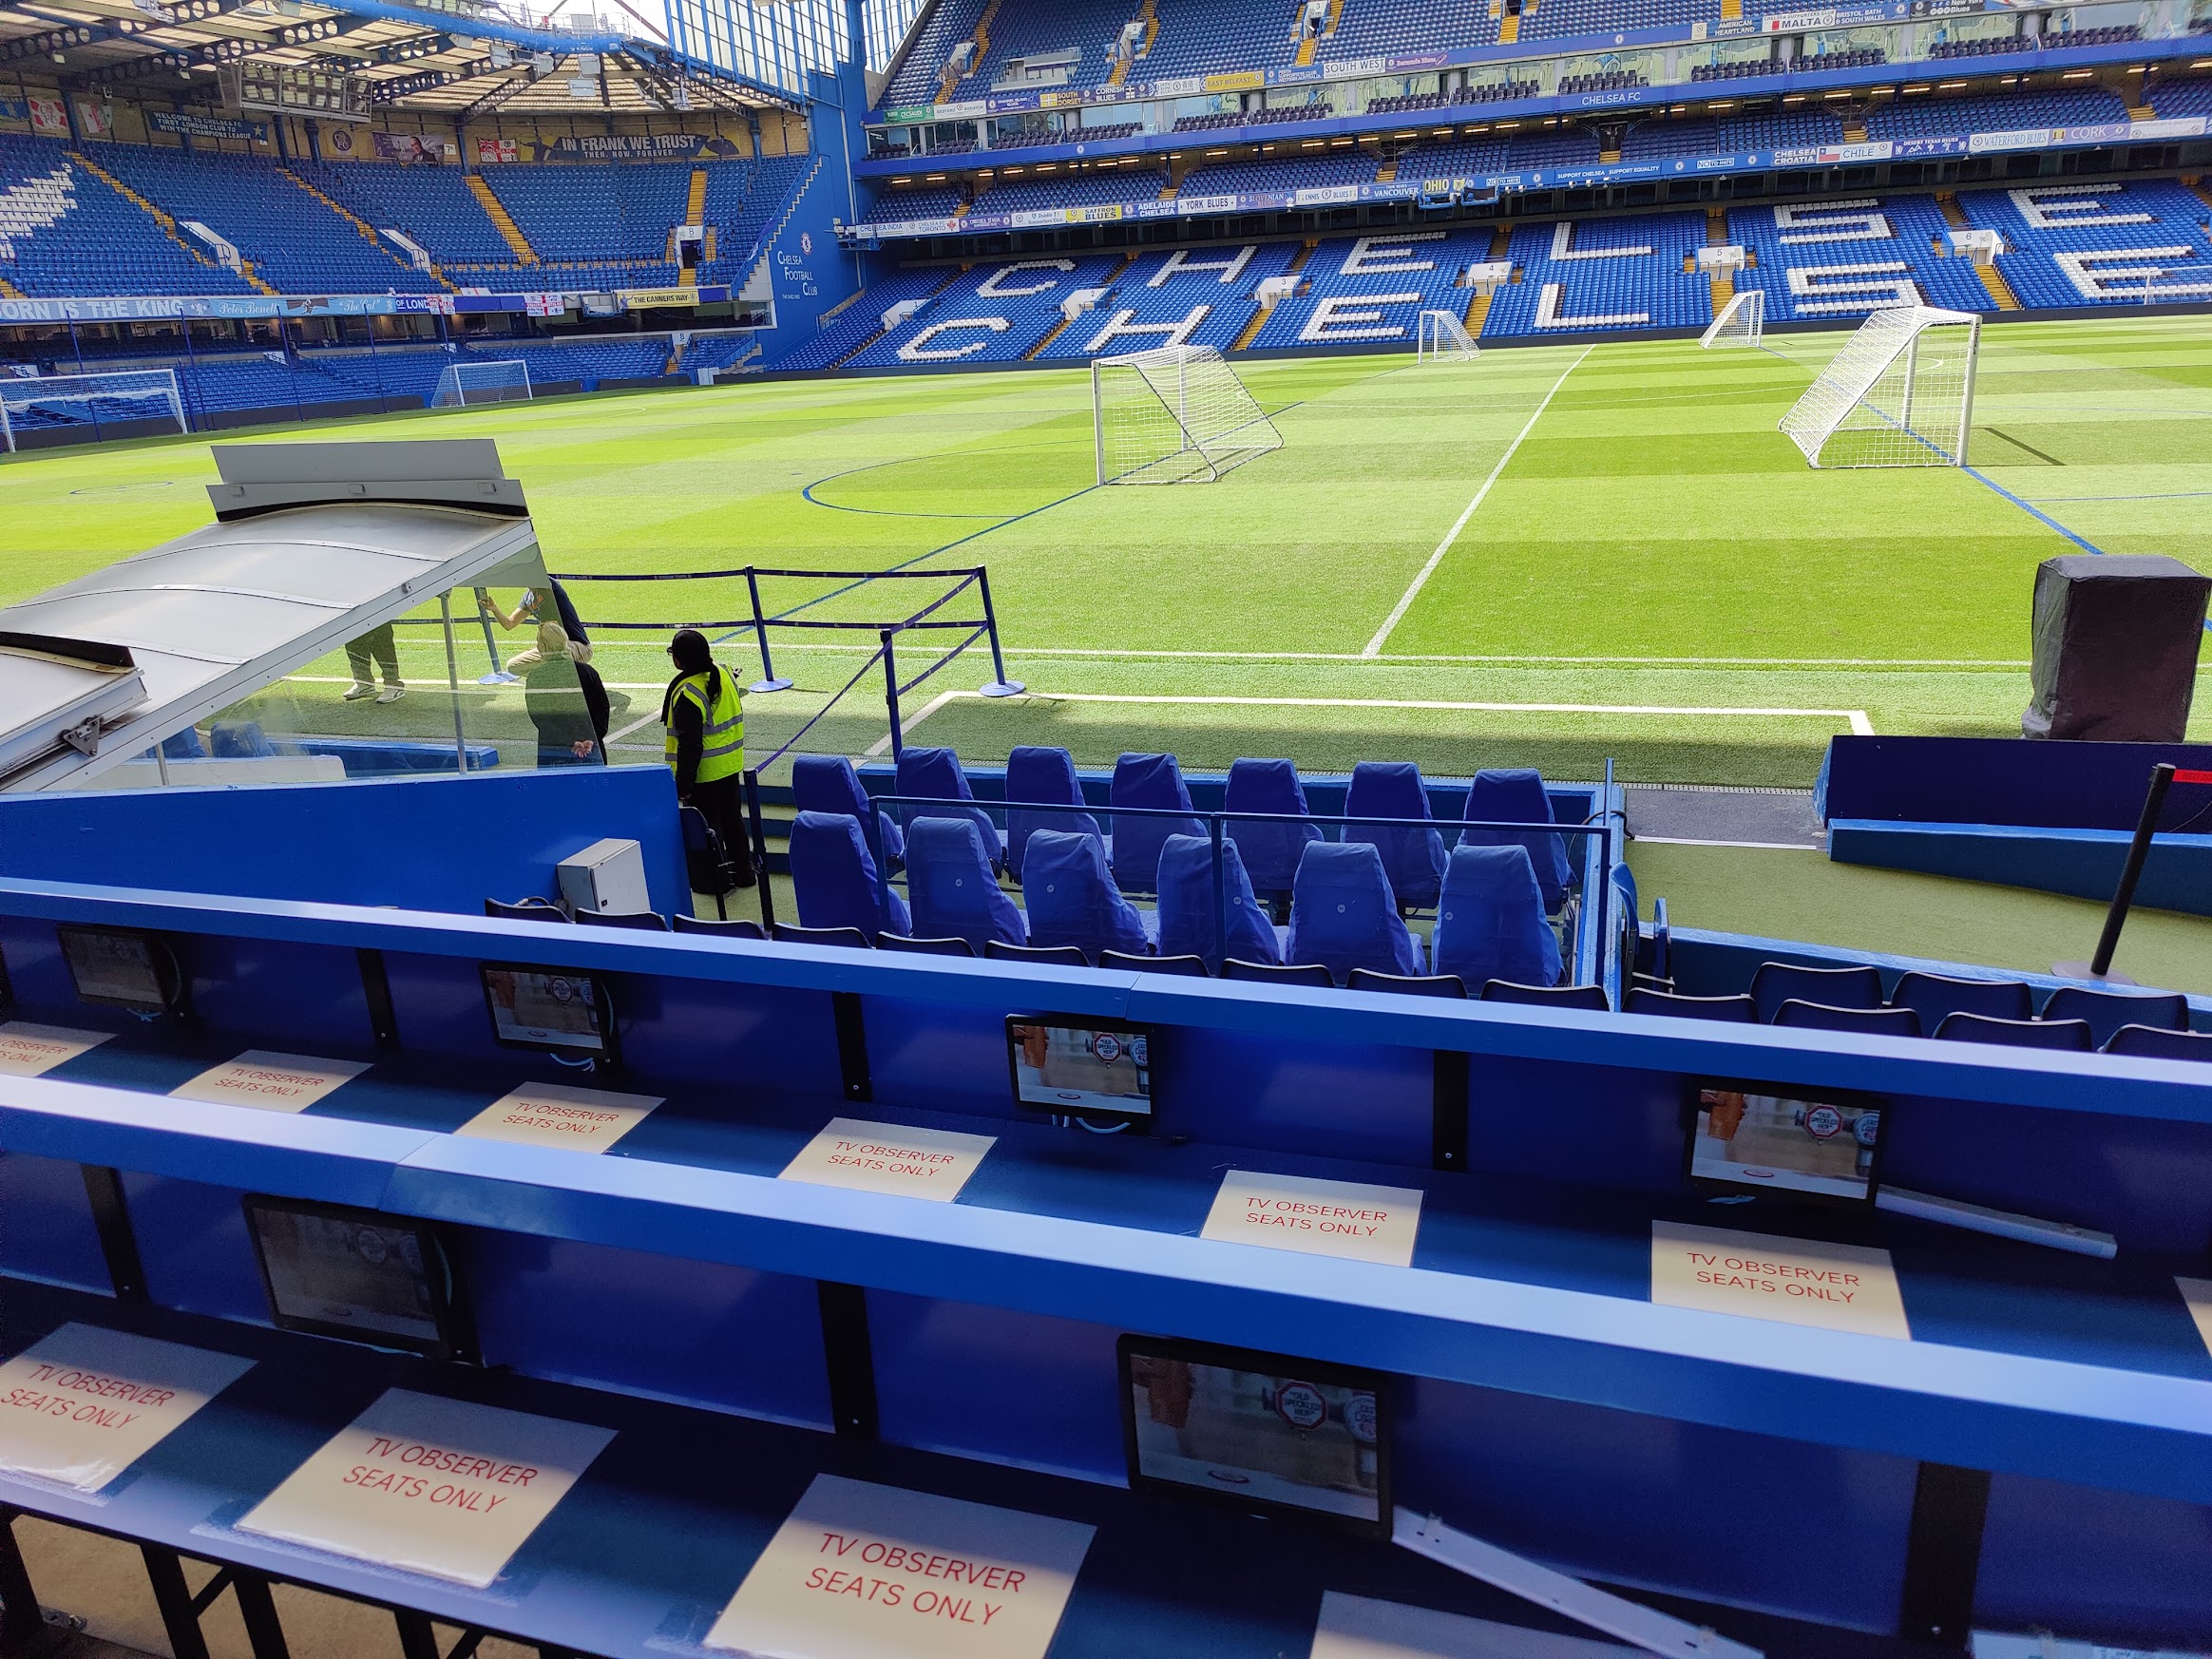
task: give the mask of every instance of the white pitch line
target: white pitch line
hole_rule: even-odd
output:
[[[964,692],[956,689],[943,692],[912,715],[902,719],[900,734],[903,738],[949,701],[957,697],[982,697],[982,693]],[[891,749],[891,734],[887,732],[885,736],[869,746],[864,753],[863,758],[869,759],[879,758]]]
[[[1574,359],[1553,385],[1439,545],[1362,652],[1363,658],[1379,657],[1383,643],[1410,607],[1472,517],[1568,377],[1595,348],[1592,344]]]
[[[1052,693],[1033,691],[1025,695],[1034,700],[1155,705],[1247,706],[1314,708],[1364,708],[1455,712],[1583,713],[1639,715],[1664,715],[1831,718],[1848,720],[1854,735],[1875,735],[1870,717],[1864,710],[1748,707],[1592,704],[1543,702],[1447,701],[1442,700]],[[956,690],[942,695],[906,725],[912,726],[952,698],[982,698],[982,693]]]

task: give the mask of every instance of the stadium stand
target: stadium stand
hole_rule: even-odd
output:
[[[1508,141],[1502,137],[1421,144],[1401,153],[1397,162],[1397,178],[1407,180],[1485,175],[1502,170],[1507,165]]]
[[[1610,70],[1596,73],[1565,76],[1559,82],[1556,89],[1561,96],[1568,96],[1641,88],[1650,84],[1643,74],[1627,71]]]
[[[1059,304],[1079,290],[1096,287],[1124,261],[1118,257],[1061,257],[982,263],[965,272],[928,306],[849,360],[852,367],[887,367],[960,362],[1020,361],[1066,323]]]
[[[2212,76],[2161,81],[2153,93],[2154,106],[2161,117],[2182,117],[2195,115],[2212,116]]]
[[[1821,201],[1797,205],[1730,208],[1727,219],[1730,239],[1748,249],[1756,267],[1736,273],[1736,289],[1764,292],[1767,321],[1855,317],[1890,305],[1922,303],[1967,311],[1989,311],[1993,303],[1969,259],[1936,255],[1938,245],[1948,250],[1949,223],[1933,197],[1892,196]]]
[[[1276,68],[1293,64],[1299,46],[1290,29],[1290,8],[1262,0],[1158,0],[1159,29],[1149,51],[1132,71],[1132,78],[1150,81],[1227,70]],[[1341,55],[1332,46],[1327,55]]]
[[[244,278],[186,248],[145,211],[70,157],[59,142],[0,134],[0,275],[29,296],[100,295],[119,292],[148,295],[234,295],[253,292]]]
[[[1293,241],[1261,245],[1148,254],[1113,278],[1102,296],[1036,355],[1042,359],[1072,360],[1173,344],[1210,345],[1225,351],[1234,345],[1257,309],[1253,292],[1262,280],[1286,274],[1303,246]]]
[[[1351,0],[1343,8],[1334,32],[1322,42],[1318,56],[1329,61],[1382,56],[1408,56],[1458,48],[1491,46],[1497,43],[1498,23],[1484,7],[1456,9],[1436,4],[1434,0]]]
[[[1706,239],[1705,217],[1697,212],[1518,226],[1513,233],[1510,257],[1520,272],[1520,281],[1500,289],[1484,323],[1483,337],[1556,334],[1631,328],[1702,328],[1711,316],[1709,283],[1684,269],[1687,259]]]
[[[895,271],[860,295],[850,305],[830,318],[812,337],[766,365],[772,371],[807,371],[833,368],[886,333],[881,318],[890,308],[908,300],[926,300],[947,283],[948,276],[959,276],[959,269],[919,268]]]
[[[1302,104],[1181,117],[1174,123],[1175,132],[1192,132],[1233,129],[1242,127],[1299,124],[1325,116],[1326,109]]]
[[[2018,51],[2035,49],[2037,43],[2034,37],[2013,33],[1937,42],[1929,48],[1927,55],[1932,60],[1947,61],[2010,54]]]
[[[884,89],[881,102],[887,106],[936,103],[947,59],[961,43],[971,38],[988,0],[945,0],[929,11],[920,30],[908,46],[893,76]]]
[[[1306,157],[1264,158],[1248,161],[1206,163],[1184,174],[1177,194],[1194,197],[1237,193],[1287,191],[1368,181],[1375,178],[1378,164],[1374,155],[1350,148],[1325,153],[1317,152]]]
[[[887,190],[870,208],[870,219],[882,222],[892,222],[950,218],[966,202],[968,186],[948,184]]]
[[[1715,14],[1707,0],[1542,0],[1536,7],[1524,7],[1519,32],[1521,40],[1560,39],[1604,32],[1684,24]]]
[[[1463,315],[1473,296],[1455,284],[1467,265],[1486,258],[1492,233],[1485,227],[1451,231],[1411,230],[1353,238],[1333,238],[1320,244],[1300,269],[1301,290],[1276,305],[1251,343],[1262,348],[1411,342],[1421,309],[1445,309]]]
[[[1043,85],[1085,87],[1104,85],[1114,67],[1107,47],[1135,11],[1130,0],[1055,0],[1055,4],[1001,5],[992,11],[988,31],[988,48],[979,58],[974,71],[959,82],[952,92],[956,101],[984,97],[1005,80],[1009,87]],[[1029,79],[1013,73],[1015,64],[1043,54],[1057,57],[1068,53],[1076,54],[1063,78]]]
[[[2006,244],[1996,265],[2019,301],[2029,308],[2143,304],[2147,286],[2161,302],[2212,300],[2212,234],[2205,231],[2206,204],[2183,185],[2161,181],[2127,183],[2038,183],[2011,189],[1961,193],[1957,203],[1974,226],[1998,230]]]
[[[684,220],[693,166],[688,163],[597,164],[555,166],[515,165],[485,169],[484,179],[542,260],[561,267],[640,267],[648,279],[675,276],[666,256],[668,231]]]
[[[1165,175],[1148,168],[1119,168],[1071,176],[1026,179],[996,183],[977,199],[975,212],[993,214],[1141,200],[1156,197],[1166,181]]]
[[[396,228],[425,248],[439,264],[511,264],[514,255],[457,168],[370,162],[337,163],[293,162],[290,170],[378,229]]]
[[[1569,126],[1549,131],[1516,134],[1509,146],[1507,165],[1512,168],[1534,169],[1595,165],[1601,160],[1601,144],[1597,133],[1583,128]]]
[[[1951,135],[1979,131],[2004,131],[2046,126],[2088,125],[2126,121],[2126,103],[2116,94],[2099,89],[2081,89],[1943,99],[1919,98],[1883,105],[1867,116],[1866,132],[1872,140]]]

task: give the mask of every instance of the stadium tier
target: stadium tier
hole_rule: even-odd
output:
[[[243,295],[253,291],[245,280],[170,233],[108,181],[50,140],[0,135],[0,180],[4,180],[6,230],[0,241],[0,272],[25,294]]]

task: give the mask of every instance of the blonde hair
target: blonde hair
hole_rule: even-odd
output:
[[[537,631],[537,651],[543,658],[552,659],[567,655],[570,640],[563,625],[556,621],[543,621],[539,624]]]

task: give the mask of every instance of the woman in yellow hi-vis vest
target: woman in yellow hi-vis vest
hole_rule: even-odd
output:
[[[721,838],[737,872],[739,886],[753,886],[753,874],[743,813],[744,726],[741,694],[734,677],[714,662],[708,641],[697,630],[684,629],[675,634],[668,650],[676,670],[664,695],[662,720],[667,729],[665,755],[675,772],[679,801],[697,808]]]

